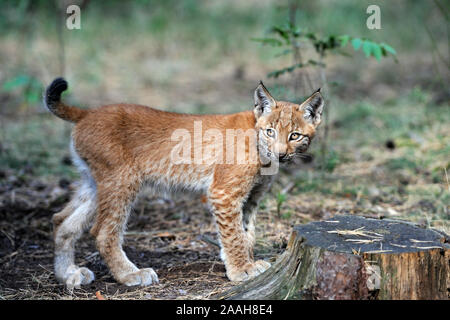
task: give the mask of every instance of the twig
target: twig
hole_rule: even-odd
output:
[[[376,238],[374,239],[347,239],[344,241],[354,242],[358,244],[369,244],[375,242],[384,240],[381,238]]]
[[[141,231],[143,232],[137,231],[129,231],[125,232],[125,236],[151,236],[166,232],[171,233],[175,232],[184,231],[188,229],[187,227],[182,227],[180,228],[176,228],[164,230],[146,231]]]
[[[205,242],[216,246],[220,248],[220,244],[215,240],[211,238],[206,235],[202,234],[200,237],[200,241],[201,240]]]
[[[58,54],[59,64],[59,74],[64,77],[65,71],[65,54],[64,39],[63,32],[65,24],[64,23],[64,13],[63,8],[56,3],[56,23],[58,42],[59,50]]]
[[[291,36],[291,42],[293,54],[293,61],[295,65],[303,64],[303,60],[300,48],[300,44],[294,36]],[[298,5],[297,1],[293,1],[291,0],[289,4],[289,22],[292,28],[296,26],[296,13],[298,9]],[[310,90],[312,90],[312,82],[309,76],[307,69],[303,68],[300,74],[304,84],[304,94],[307,94],[306,85],[308,85]],[[292,74],[294,78],[295,85],[294,86],[294,93],[296,97],[298,93],[297,90],[299,86],[298,76],[297,78],[294,71]]]
[[[290,182],[286,187],[281,190],[282,195],[283,194],[286,194],[290,192],[295,186],[295,183],[294,182]]]
[[[366,227],[362,227],[352,230],[340,230],[326,231],[329,233],[336,233],[339,235],[348,235],[361,236],[374,238],[378,239],[382,239],[383,237],[383,235],[370,231],[364,231],[362,230]]]
[[[324,127],[321,144],[321,164],[322,168],[321,169],[323,175],[325,173],[326,151],[330,128],[330,99],[329,97],[330,93],[328,89],[328,83],[325,69],[323,61],[324,57],[323,51],[320,55],[320,64],[321,62],[320,71],[320,76],[322,84],[324,91],[327,96],[326,103],[327,101],[327,109],[323,116],[324,120]]]
[[[447,182],[448,190],[449,192],[450,190],[450,185],[449,180],[446,169],[444,166],[444,170]]]
[[[370,254],[381,253],[392,252],[392,250],[374,250],[372,251],[367,251],[364,253]]]
[[[411,242],[416,243],[424,243],[435,242],[433,241],[419,240],[414,239],[410,239]]]
[[[401,245],[392,243],[388,243],[392,246],[401,247],[401,248],[405,248],[408,246],[404,245]]]

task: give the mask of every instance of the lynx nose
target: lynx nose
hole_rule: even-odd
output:
[[[286,152],[282,153],[279,153],[279,160],[284,160],[286,158],[287,154]]]

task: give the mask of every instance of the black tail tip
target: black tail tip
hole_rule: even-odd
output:
[[[59,101],[62,93],[63,92],[68,89],[68,84],[66,80],[64,78],[60,77],[55,79],[54,79],[50,85],[48,87],[46,91],[46,100],[50,102],[53,101]]]

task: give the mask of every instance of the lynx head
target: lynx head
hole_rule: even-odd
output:
[[[261,81],[254,94],[255,105],[254,112],[256,119],[256,129],[258,133],[258,148],[261,156],[273,161],[278,160],[281,162],[286,162],[303,153],[308,149],[309,145],[315,134],[316,128],[320,124],[324,101],[320,93],[320,89],[315,92],[303,102],[299,104],[275,100],[264,86]]]

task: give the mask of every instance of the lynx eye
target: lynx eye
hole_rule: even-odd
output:
[[[297,132],[294,132],[290,134],[289,139],[291,141],[295,141],[300,139],[302,135],[301,134]]]
[[[276,132],[275,131],[274,129],[270,128],[266,130],[266,135],[269,137],[275,137]]]

